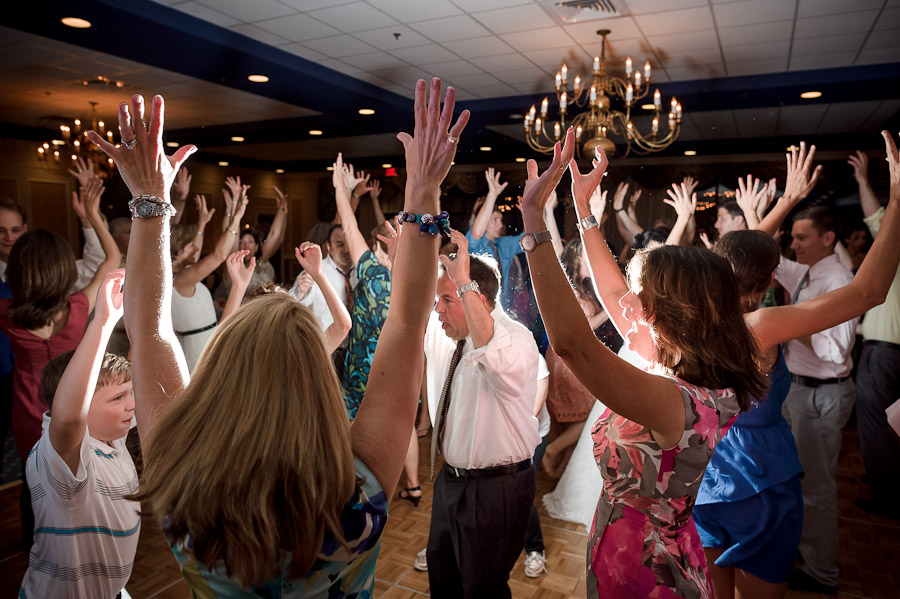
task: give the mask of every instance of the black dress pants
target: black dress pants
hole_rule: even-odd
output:
[[[870,480],[871,491],[874,500],[886,506],[896,506],[897,498],[900,493],[900,438],[888,423],[885,409],[900,398],[900,348],[867,343],[863,347],[857,377],[857,412],[861,451]]]
[[[515,473],[476,477],[472,476],[452,477],[444,465],[435,480],[431,524],[427,551],[428,571],[431,597],[438,599],[510,598],[511,594],[508,584],[509,574],[524,546],[527,526],[535,492],[535,475],[532,467]]]

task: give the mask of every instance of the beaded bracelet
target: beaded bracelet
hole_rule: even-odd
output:
[[[419,215],[401,210],[398,214],[398,220],[401,224],[408,223],[420,223],[419,229],[421,233],[427,233],[433,236],[440,234],[444,236],[450,236],[449,215],[445,210],[435,216],[428,213],[424,213]]]

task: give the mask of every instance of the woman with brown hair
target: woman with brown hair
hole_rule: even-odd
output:
[[[398,481],[415,416],[416,400],[423,373],[423,337],[436,283],[438,238],[410,224],[402,228],[393,273],[392,303],[373,361],[366,394],[351,428],[319,326],[310,311],[285,294],[271,294],[250,301],[230,316],[213,336],[188,385],[182,354],[173,333],[169,305],[170,260],[162,251],[168,244],[169,188],[178,168],[196,148],[188,145],[166,158],[162,143],[163,98],[154,96],[147,131],[142,97],[136,95],[118,111],[123,147],[116,147],[90,131],[91,140],[113,158],[136,200],[128,263],[125,314],[134,349],[133,376],[138,425],[144,444],[145,471],[137,499],[147,502],[163,521],[167,539],[195,596],[342,596],[373,591],[375,560],[390,498]],[[406,153],[407,179],[404,210],[418,215],[439,213],[440,184],[449,170],[459,137],[469,117],[466,110],[450,128],[455,92],[449,89],[440,112],[440,80],[433,79],[426,109],[426,83],[419,80],[415,92],[415,135],[398,134]]]
[[[573,160],[575,137],[571,128],[561,149],[558,143],[549,169],[539,178],[536,162],[530,160],[523,202],[526,250],[538,300],[552,346],[583,385],[608,408],[594,427],[594,454],[605,480],[588,543],[588,596],[637,597],[677,596],[694,598],[712,596],[700,540],[691,522],[691,511],[701,475],[716,446],[738,414],[749,406],[750,397],[765,391],[766,380],[757,367],[758,355],[751,333],[743,321],[733,273],[727,261],[703,249],[664,246],[639,253],[629,266],[627,281],[623,278],[592,216],[580,221],[580,227],[601,302],[624,337],[653,363],[655,373],[641,371],[623,361],[596,340],[549,243],[536,243],[545,227],[542,209],[549,193],[557,185],[567,165],[571,169],[573,194],[578,215],[589,215],[589,198],[604,174],[608,162],[601,151],[592,173],[582,176]],[[618,302],[621,312],[611,310]]]

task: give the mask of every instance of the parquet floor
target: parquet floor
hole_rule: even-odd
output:
[[[844,444],[839,467],[841,593],[835,596],[844,599],[895,599],[900,597],[900,522],[871,516],[856,508],[853,501],[867,490],[859,481],[863,470],[856,429],[851,428],[844,431]],[[376,596],[385,599],[420,598],[428,595],[428,574],[415,571],[412,567],[415,554],[426,545],[430,514],[431,484],[422,481],[424,497],[418,508],[396,498],[391,505],[391,514],[383,539],[383,545],[376,572]],[[524,575],[521,557],[512,574],[510,584],[514,598],[564,599],[585,597],[584,563],[587,535],[581,526],[549,518],[541,507],[541,514],[548,559],[548,573],[537,579],[529,579]],[[144,520],[135,567],[127,589],[134,599],[186,599],[190,594],[156,525]],[[19,547],[18,485],[0,488],[0,597],[15,597],[29,558]],[[538,497],[553,489],[555,482],[542,473],[538,478]],[[815,599],[824,595],[788,592],[787,599]],[[424,440],[420,443],[421,455],[426,455],[427,448]]]

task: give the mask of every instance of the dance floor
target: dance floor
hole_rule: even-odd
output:
[[[868,515],[854,505],[854,500],[869,491],[859,480],[863,470],[856,427],[844,430],[844,444],[838,471],[840,538],[841,593],[833,597],[860,599],[896,599],[900,594],[900,522]],[[391,599],[426,597],[429,591],[427,574],[415,571],[412,566],[416,553],[426,545],[430,515],[431,484],[422,481],[424,497],[418,507],[395,497],[391,504],[391,510],[376,573],[376,596]],[[525,577],[521,556],[512,574],[510,584],[514,598],[576,599],[585,597],[584,559],[587,535],[582,526],[548,518],[539,501],[548,561],[548,572],[538,579]],[[127,590],[136,599],[185,599],[190,594],[162,537],[158,526],[145,519],[135,565]],[[28,555],[19,548],[18,483],[0,487],[0,597],[14,597],[28,562]],[[538,478],[538,497],[554,488],[555,481],[542,473]],[[788,591],[787,599],[809,599],[825,596]],[[427,439],[420,441],[421,456],[427,455]]]

